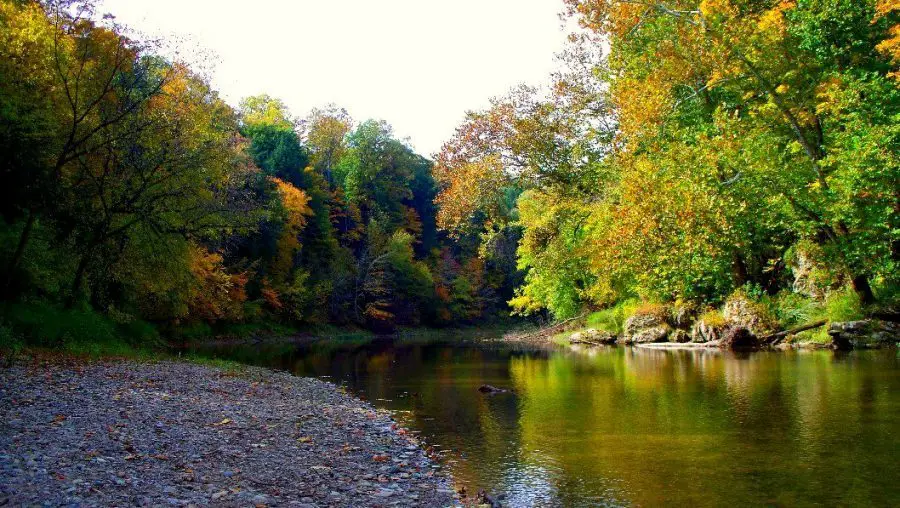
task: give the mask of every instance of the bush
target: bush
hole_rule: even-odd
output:
[[[803,295],[790,291],[786,290],[781,292],[772,299],[772,307],[778,321],[782,327],[787,328],[812,322],[821,319],[825,316],[825,310],[824,306],[821,302]]]
[[[9,326],[6,323],[0,322],[0,351],[11,351],[14,355],[20,351],[24,345],[22,337],[18,334]]]
[[[831,322],[850,321],[862,319],[865,315],[860,299],[857,293],[848,287],[842,290],[832,292],[826,297],[825,306],[827,317]]]
[[[586,320],[588,327],[606,331],[616,334],[621,334],[623,331],[624,324],[628,317],[636,313],[642,305],[637,299],[629,299],[620,302],[613,306],[603,310],[595,312],[589,315]]]
[[[698,322],[703,322],[708,326],[714,328],[723,328],[726,324],[726,320],[723,314],[720,310],[716,309],[711,309],[704,313],[698,318]]]
[[[25,340],[32,345],[50,347],[59,347],[70,343],[111,342],[116,339],[116,325],[100,314],[90,311],[60,308],[47,303],[17,303],[8,305],[3,308],[3,313],[13,329],[24,336]]]
[[[140,321],[134,321],[125,325],[124,330],[114,322],[105,316],[90,310],[61,308],[47,303],[16,303],[3,306],[0,310],[8,323],[4,328],[10,331],[0,332],[0,342],[4,341],[2,335],[8,335],[22,347],[26,345],[66,350],[76,354],[85,354],[93,356],[132,356],[137,353],[135,345],[142,344],[146,345],[156,337],[155,330],[151,325]]]

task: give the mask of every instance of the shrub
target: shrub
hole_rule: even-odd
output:
[[[620,302],[613,306],[593,313],[588,316],[586,320],[588,327],[606,331],[617,334],[621,334],[623,330],[624,324],[628,317],[634,314],[641,304],[638,300],[633,299],[629,299]]]
[[[852,321],[862,319],[865,315],[861,302],[857,293],[849,288],[829,293],[825,302],[826,313],[829,320],[833,322],[844,321]]]
[[[4,306],[3,312],[12,328],[23,336],[28,343],[39,346],[56,347],[74,343],[109,342],[116,340],[116,327],[113,322],[101,315],[91,311],[74,309],[63,309],[47,303],[17,303]]]
[[[4,350],[12,352],[15,355],[24,345],[21,336],[13,330],[10,326],[3,322],[0,322],[0,351]]]
[[[708,326],[714,328],[720,328],[726,326],[726,320],[723,314],[720,310],[716,309],[712,309],[701,314],[698,320],[703,322]]]
[[[823,303],[807,296],[786,290],[781,292],[772,299],[772,303],[773,311],[782,327],[786,328],[811,322],[821,319],[825,316],[825,309]]]

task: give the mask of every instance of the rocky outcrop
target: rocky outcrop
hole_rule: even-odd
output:
[[[756,335],[746,328],[735,326],[731,326],[726,329],[722,335],[720,347],[724,349],[735,350],[749,350],[756,349],[761,345]]]
[[[676,329],[670,334],[669,339],[671,342],[682,343],[686,343],[691,341],[691,335],[686,331],[682,329]]]
[[[669,326],[661,317],[656,314],[636,314],[627,319],[625,323],[623,335],[618,341],[624,344],[663,342],[667,341],[670,330]]]
[[[614,344],[617,339],[616,335],[607,331],[590,328],[585,330],[579,331],[572,334],[569,338],[570,343],[575,344],[594,344],[598,345],[607,344]]]
[[[792,290],[796,293],[820,300],[825,298],[828,292],[842,287],[848,282],[840,273],[829,270],[825,264],[820,261],[825,256],[820,247],[808,242],[800,242],[795,246],[791,255],[788,260],[788,265],[794,277]]]
[[[478,390],[479,392],[487,394],[492,394],[507,393],[508,390],[490,385],[484,384],[479,387]]]
[[[722,313],[726,321],[733,327],[745,328],[753,334],[758,336],[767,334],[773,331],[777,328],[777,323],[773,316],[760,304],[752,301],[745,295],[738,291],[728,299],[722,309]]]
[[[673,326],[685,330],[689,330],[696,319],[697,319],[699,310],[698,306],[692,302],[681,302],[676,304],[672,307],[671,318]]]
[[[721,323],[716,320],[700,318],[693,325],[691,333],[691,341],[697,343],[703,343],[720,340],[726,328],[725,324]]]
[[[873,319],[856,321],[836,322],[830,324],[828,332],[832,339],[832,347],[836,349],[869,348],[875,348],[895,346],[900,342],[900,323]]]

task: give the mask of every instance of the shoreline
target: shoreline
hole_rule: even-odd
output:
[[[52,504],[133,505],[318,506],[445,506],[457,503],[450,476],[424,452],[415,437],[395,422],[389,411],[379,410],[328,382],[255,367],[245,367],[236,372],[178,361],[139,362],[128,360],[86,361],[66,358],[47,362],[16,362],[0,370],[0,504],[16,505],[48,502]]]

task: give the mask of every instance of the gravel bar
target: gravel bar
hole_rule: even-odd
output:
[[[331,383],[253,367],[235,372],[181,362],[136,363],[129,361],[86,362],[59,360],[51,362],[18,363],[0,369],[0,506],[189,506],[450,506],[458,504],[449,478],[424,452],[416,439],[396,424],[388,413],[349,395]]]

